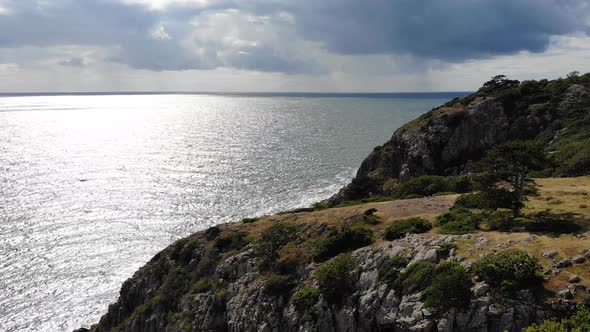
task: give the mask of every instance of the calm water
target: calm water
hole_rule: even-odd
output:
[[[21,96],[0,98],[0,258],[0,331],[66,331],[95,322],[116,299],[121,283],[157,252],[175,240],[218,223],[304,206],[328,197],[350,180],[359,164],[372,148],[388,139],[395,128],[451,98],[439,95],[373,96],[266,96],[176,95]]]

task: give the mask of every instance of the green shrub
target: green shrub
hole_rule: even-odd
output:
[[[205,293],[211,290],[217,289],[220,286],[218,281],[210,279],[200,279],[192,285],[190,290],[189,292],[190,294],[194,294]]]
[[[259,220],[259,218],[255,218],[257,217],[253,218],[243,218],[242,221],[244,223],[253,223]]]
[[[185,271],[181,267],[176,267],[171,270],[166,277],[163,283],[158,292],[160,303],[165,311],[175,311],[180,298],[185,294],[189,286],[190,281],[189,277]]]
[[[218,226],[214,226],[209,228],[204,232],[206,239],[210,241],[215,239],[220,235],[221,231],[219,227]]]
[[[354,269],[353,260],[350,254],[343,254],[324,263],[317,269],[315,274],[318,281],[319,290],[329,304],[341,304],[344,299],[354,290],[354,281],[351,275],[351,271]]]
[[[454,205],[460,207],[472,209],[491,209],[495,208],[495,204],[485,193],[481,192],[473,193],[464,194],[458,197]]]
[[[472,283],[466,269],[457,263],[446,262],[439,265],[436,269],[430,285],[426,289],[423,294],[425,307],[434,309],[439,312],[446,312],[452,308],[464,308],[468,306],[471,298],[471,289]]]
[[[278,257],[278,253],[279,249],[288,243],[298,239],[298,230],[296,225],[284,222],[274,223],[274,224],[262,232],[261,237],[255,242],[254,249],[255,254],[260,258],[260,269],[266,269],[272,266]]]
[[[396,221],[395,221],[387,227],[384,234],[384,238],[389,241],[397,239],[402,238],[409,233],[414,234],[423,233],[428,231],[432,229],[432,224],[428,220],[418,217]]]
[[[371,209],[367,209],[364,213],[364,215],[369,216],[375,215],[373,214],[378,211],[376,208],[369,208]]]
[[[463,208],[454,208],[440,215],[436,218],[435,225],[440,226],[440,232],[444,234],[454,234],[456,235],[476,232],[478,230],[481,216],[470,211],[470,210]]]
[[[409,262],[407,258],[400,256],[385,256],[378,266],[378,281],[386,283],[390,285],[394,285],[397,283],[401,270],[407,266]]]
[[[507,294],[522,289],[531,289],[540,286],[542,281],[541,267],[536,258],[529,256],[526,252],[518,250],[507,250],[496,253],[492,253],[484,257],[473,265],[474,274],[478,276],[498,292]]]
[[[413,199],[422,198],[425,196],[421,195],[415,194],[409,194],[411,195],[404,196],[403,199]]]
[[[295,213],[312,212],[316,210],[316,208],[314,207],[306,207],[302,208],[298,208],[291,210],[280,212],[279,211],[278,215],[291,214]]]
[[[427,262],[421,261],[410,265],[401,273],[398,279],[398,288],[405,294],[410,294],[421,291],[425,289],[430,285],[433,274],[434,274],[435,264]]]
[[[584,140],[575,140],[560,147],[555,156],[556,162],[559,166],[557,170],[557,175],[562,176],[578,176],[590,174],[590,139]],[[588,133],[588,129],[584,130]]]
[[[215,242],[214,247],[220,252],[225,252],[233,250],[238,250],[244,247],[248,243],[245,239],[247,234],[245,232],[237,231],[233,231],[220,235]]]
[[[319,300],[320,292],[318,289],[310,287],[305,287],[298,291],[292,296],[291,300],[297,311],[303,314],[303,321],[316,321],[319,314],[318,310],[315,306]]]
[[[271,274],[269,278],[266,281],[264,287],[264,293],[271,296],[280,297],[287,297],[290,293],[297,285],[299,280],[295,275],[283,275]]]
[[[430,196],[439,192],[452,192],[463,193],[471,191],[473,186],[469,178],[464,176],[449,177],[441,176],[432,176],[422,176],[413,178],[399,185],[392,193],[392,197],[397,198],[403,198],[408,199],[414,197],[419,197]]]
[[[535,324],[523,330],[523,332],[583,332],[590,331],[590,312],[587,308],[581,307],[583,308],[578,309],[572,317],[566,318],[559,320],[555,318],[550,319],[546,320],[540,325]]]
[[[373,233],[371,229],[361,226],[353,226],[355,227],[344,226],[341,230],[327,238],[318,239],[315,244],[315,248],[313,249],[312,256],[315,261],[324,261],[341,253],[350,251],[369,245],[373,242]]]
[[[363,218],[364,222],[370,225],[376,225],[382,222],[381,221],[374,213],[377,212],[377,209],[373,208],[369,208],[371,209],[367,209],[363,214]]]

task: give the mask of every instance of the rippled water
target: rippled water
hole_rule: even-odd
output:
[[[0,98],[0,331],[66,331],[95,322],[116,298],[122,282],[157,252],[178,238],[221,222],[308,205],[333,194],[352,177],[357,166],[372,148],[390,137],[393,129],[448,99],[432,97],[408,98],[326,97],[318,98],[267,96],[156,95],[109,95],[105,96],[29,96]]]

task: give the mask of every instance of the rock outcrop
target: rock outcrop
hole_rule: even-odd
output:
[[[161,295],[156,295],[159,289],[166,288],[170,278],[162,278],[162,274],[175,273],[170,271],[201,265],[207,257],[199,253],[201,246],[195,246],[195,241],[177,243],[162,252],[126,282],[122,289],[119,301],[110,307],[108,312],[92,331],[227,331],[438,331],[519,331],[523,328],[553,315],[555,309],[538,302],[529,291],[522,291],[512,298],[498,298],[489,293],[489,286],[483,283],[476,284],[473,289],[474,297],[467,309],[462,310],[452,309],[440,316],[425,308],[420,293],[402,295],[396,288],[379,279],[379,268],[386,256],[399,255],[406,257],[410,262],[436,260],[436,250],[457,240],[458,236],[442,235],[431,236],[409,235],[405,238],[362,248],[351,253],[356,265],[352,273],[355,291],[340,305],[329,305],[321,295],[313,306],[316,312],[315,319],[306,318],[286,296],[269,295],[265,290],[266,278],[256,268],[258,262],[249,246],[238,252],[227,255],[215,266],[211,277],[219,286],[215,289],[179,295],[181,299],[175,314],[163,309]],[[312,263],[298,271],[301,278],[300,286],[291,292],[308,285],[316,285],[314,274],[318,264]]]
[[[483,157],[488,149],[498,143],[514,139],[525,140],[532,139],[542,141],[549,146],[555,146],[555,153],[560,153],[563,142],[567,142],[568,138],[576,136],[575,128],[580,124],[587,124],[590,120],[590,90],[586,85],[570,84],[557,91],[551,89],[553,82],[541,81],[531,88],[532,83],[525,83],[507,89],[493,90],[481,90],[462,99],[456,99],[427,113],[397,130],[391,139],[382,146],[378,147],[364,160],[352,182],[326,202],[333,206],[345,201],[385,195],[399,183],[418,176],[427,175],[458,175],[473,172],[472,165]],[[581,175],[590,173],[589,160],[584,157],[584,165],[562,171],[560,175]],[[564,158],[570,158],[569,153],[564,151]]]

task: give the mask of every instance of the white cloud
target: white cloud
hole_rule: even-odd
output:
[[[170,35],[166,32],[165,27],[162,25],[160,25],[154,29],[151,34],[151,37],[157,40],[167,40],[171,39]]]

